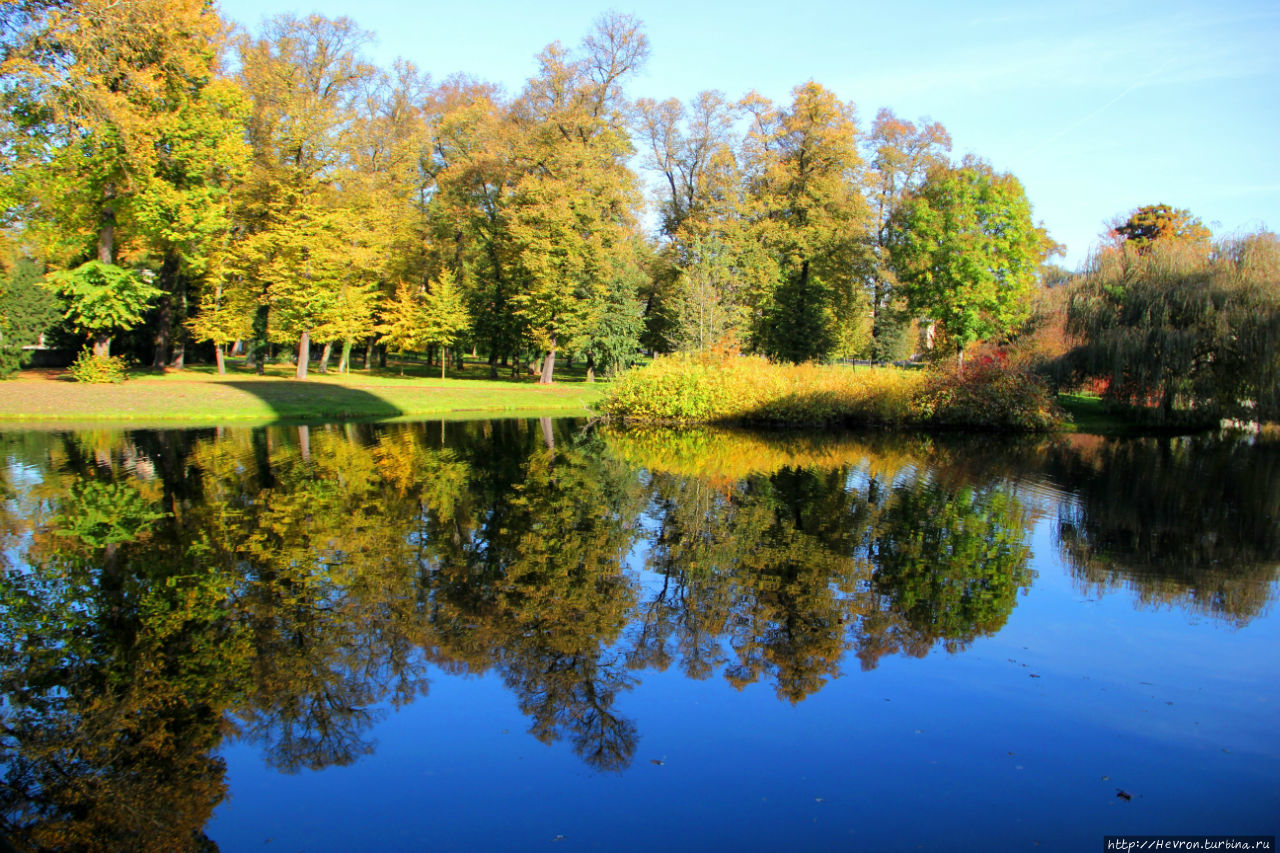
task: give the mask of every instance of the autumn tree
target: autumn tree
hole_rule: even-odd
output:
[[[440,266],[471,271],[462,284],[473,321],[473,338],[487,353],[491,376],[497,377],[498,366],[519,352],[526,337],[524,320],[511,309],[518,285],[515,246],[507,224],[505,200],[509,197],[518,175],[510,154],[515,129],[507,106],[494,86],[463,78],[452,78],[436,89],[431,124],[430,156],[424,159],[425,177],[433,189],[426,209],[428,233]]]
[[[1208,249],[1211,235],[1201,221],[1187,210],[1174,208],[1164,203],[1139,207],[1127,215],[1112,222],[1108,234],[1113,245],[1119,247],[1125,244],[1130,244],[1144,251],[1157,241],[1182,241]]]
[[[240,95],[235,87],[217,75],[225,28],[211,7],[199,0],[119,2],[93,0],[75,4],[24,4],[31,9],[43,5],[48,11],[28,15],[23,37],[6,50],[6,135],[15,164],[7,194],[22,204],[26,232],[45,248],[54,265],[72,267],[93,257],[101,265],[145,265],[156,271],[162,292],[157,362],[162,364],[181,290],[198,284],[228,227],[228,190],[243,162]],[[104,272],[107,279],[125,281],[124,277]]]
[[[247,287],[260,282],[261,297],[271,310],[270,334],[276,341],[297,343],[297,378],[306,378],[313,333],[333,318],[342,288],[358,268],[348,243],[350,211],[345,209],[341,180],[351,172],[352,136],[360,130],[355,111],[368,83],[376,76],[376,68],[361,59],[358,52],[371,37],[346,18],[331,20],[314,14],[305,20],[286,15],[268,21],[259,39],[242,38],[239,45],[240,81],[252,101],[249,132],[255,159],[240,195],[239,215],[247,235],[241,243],[240,277]],[[365,212],[377,209],[377,201],[365,205]]]
[[[934,168],[916,193],[905,201],[894,216],[890,238],[891,264],[911,311],[942,329],[954,347],[958,363],[963,364],[964,349],[975,341],[1010,332],[1029,312],[1029,300],[1040,264],[1055,247],[1044,230],[1032,222],[1030,204],[1019,181],[1010,174],[997,174],[987,163],[968,157],[960,166]]]
[[[744,216],[743,178],[737,150],[741,144],[734,126],[739,110],[718,91],[701,92],[687,107],[674,98],[660,103],[645,98],[637,102],[637,124],[640,137],[647,143],[649,167],[661,177],[659,204],[661,228],[665,243],[657,260],[669,270],[656,277],[645,304],[650,337],[665,350],[704,350],[724,338],[746,339],[749,332],[746,282],[756,273],[761,254],[754,246]]]
[[[647,41],[636,20],[619,14],[600,19],[576,56],[554,43],[539,55],[539,69],[513,108],[515,126],[512,159],[519,176],[513,183],[506,211],[514,264],[522,284],[510,303],[543,356],[540,383],[552,383],[557,352],[582,331],[592,307],[601,301],[611,253],[619,250],[633,232],[637,203],[634,177],[626,163],[632,152],[624,117],[623,81],[640,67],[647,55]]]
[[[768,268],[774,274],[759,276],[759,290],[751,297],[754,346],[774,357],[796,362],[855,352],[866,339],[866,299],[860,284],[860,269],[866,264],[863,249],[869,214],[857,180],[860,164],[853,104],[840,101],[833,93],[813,81],[795,88],[791,105],[782,109],[753,93],[742,101],[752,120],[747,145],[749,213],[755,237],[770,253]]]
[[[905,200],[920,187],[930,170],[947,165],[947,155],[951,148],[950,136],[941,124],[922,119],[916,124],[900,118],[888,109],[880,109],[863,144],[868,167],[866,174],[867,195],[873,219],[870,241],[872,266],[869,271],[870,304],[872,315],[870,356],[873,360],[882,361],[906,356],[914,341],[905,340],[910,326],[902,295],[896,293],[896,279],[889,259],[893,217]]]

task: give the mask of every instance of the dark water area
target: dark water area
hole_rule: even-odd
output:
[[[18,850],[1098,850],[1107,834],[1275,835],[1280,828],[1280,445],[1232,436],[1143,439],[773,435],[712,431],[617,431],[566,419],[124,432],[4,432],[0,537],[0,831]]]

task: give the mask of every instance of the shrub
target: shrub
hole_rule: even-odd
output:
[[[69,373],[78,381],[88,383],[119,383],[127,379],[127,360],[121,356],[97,357],[89,349],[81,352],[69,369]]]
[[[638,421],[676,423],[756,423],[794,426],[851,425],[933,425],[987,427],[1023,430],[1047,430],[1061,423],[1064,416],[1042,381],[1024,372],[1006,369],[1001,359],[983,359],[965,371],[944,370],[928,372],[813,364],[779,365],[760,358],[723,352],[659,357],[646,367],[623,374],[612,386],[599,406],[606,416]]]
[[[1023,370],[1009,367],[1003,353],[998,352],[991,356],[985,356],[963,369],[939,369],[931,372],[925,385],[913,400],[913,410],[923,423],[962,427],[983,427],[1014,430],[1042,431],[1056,428],[1064,422],[1065,416],[1044,380]]]

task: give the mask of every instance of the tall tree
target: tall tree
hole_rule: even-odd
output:
[[[942,124],[921,119],[918,125],[899,118],[890,109],[881,109],[877,114],[865,143],[867,161],[866,186],[874,224],[870,237],[872,260],[869,286],[872,317],[870,357],[878,362],[902,356],[904,347],[912,344],[903,340],[910,327],[901,296],[895,293],[896,282],[889,256],[892,219],[903,201],[918,189],[931,169],[946,165],[952,141]]]
[[[6,137],[12,158],[7,196],[24,204],[25,232],[44,245],[56,266],[72,266],[92,258],[103,265],[144,264],[160,271],[160,287],[170,294],[201,277],[227,225],[228,188],[244,159],[240,122],[242,113],[238,91],[216,73],[226,30],[209,4],[199,0],[140,0],[128,3],[90,0],[74,4],[29,4],[22,38],[7,46],[5,59]],[[165,343],[173,317],[162,321]]]
[[[754,238],[745,227],[741,170],[737,149],[741,145],[733,125],[740,111],[717,91],[701,92],[687,108],[674,98],[660,103],[645,98],[637,102],[638,128],[649,149],[649,166],[662,177],[659,206],[664,247],[659,259],[669,270],[651,290],[645,306],[651,336],[657,333],[663,349],[703,350],[726,338],[747,338],[747,282],[758,269],[759,251],[753,251]]]
[[[775,276],[753,297],[754,345],[771,356],[791,361],[801,361],[851,353],[861,346],[866,335],[866,299],[860,285],[869,212],[859,188],[861,160],[856,146],[857,132],[852,104],[840,101],[833,93],[812,81],[794,88],[791,106],[780,109],[753,92],[742,102],[752,119],[747,145],[750,215],[756,238],[770,253]]]
[[[271,335],[277,340],[297,343],[297,378],[306,378],[313,333],[331,319],[342,285],[350,279],[354,259],[346,242],[348,213],[343,207],[342,179],[351,173],[353,138],[361,129],[356,110],[367,83],[375,78],[377,69],[360,58],[359,50],[371,37],[346,18],[332,20],[316,15],[303,19],[286,15],[268,21],[260,38],[240,40],[240,82],[252,100],[249,133],[255,158],[240,198],[239,216],[248,235],[242,244],[241,274],[246,282],[260,282],[271,313]]]
[[[1055,248],[1044,229],[1033,224],[1030,205],[1020,182],[1010,174],[997,174],[987,163],[968,157],[960,166],[934,168],[918,191],[905,201],[894,217],[890,244],[892,265],[911,311],[941,327],[954,347],[958,363],[963,364],[964,349],[972,342],[1010,332],[1027,315],[1039,265]]]
[[[635,19],[615,13],[600,19],[575,58],[556,43],[547,47],[539,57],[539,71],[514,107],[515,129],[513,160],[519,175],[513,185],[507,211],[515,265],[521,279],[521,289],[512,299],[512,308],[543,355],[540,383],[552,383],[557,352],[582,331],[591,308],[601,301],[611,253],[620,250],[634,230],[636,197],[634,176],[626,164],[632,152],[625,125],[622,81],[640,67],[647,55],[647,41]]]
[[[506,106],[494,86],[462,78],[451,78],[436,90],[430,156],[425,162],[428,181],[434,182],[427,210],[429,233],[440,266],[471,271],[462,281],[474,324],[474,340],[487,351],[491,375],[497,377],[498,364],[516,353],[525,339],[524,324],[510,307],[517,288],[515,249],[507,223],[506,201],[518,176],[511,158],[511,140],[514,128]]]

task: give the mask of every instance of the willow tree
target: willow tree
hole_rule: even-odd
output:
[[[1254,419],[1275,418],[1280,409],[1280,239],[1270,232],[1221,241],[1207,253],[1197,240],[1168,239],[1101,249],[1090,259],[1083,280],[1068,304],[1067,329],[1082,344],[1074,354],[1081,374],[1107,380],[1106,396],[1119,404],[1153,410],[1157,420],[1187,419],[1211,422],[1226,414]]]
[[[987,163],[968,157],[960,166],[934,168],[916,193],[902,204],[893,220],[890,242],[891,262],[910,311],[941,328],[955,349],[958,364],[963,364],[964,349],[976,341],[1008,333],[1030,313],[1030,301],[1040,265],[1056,247],[1044,230],[1032,221],[1030,204],[1020,183],[1011,173],[997,174]]]

